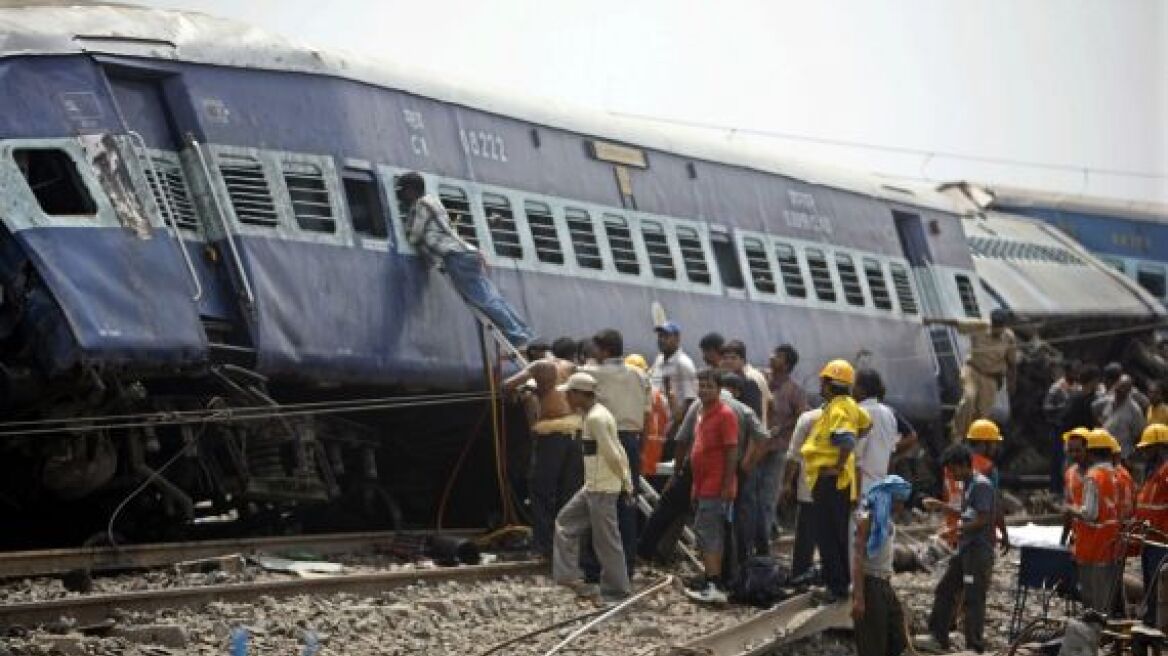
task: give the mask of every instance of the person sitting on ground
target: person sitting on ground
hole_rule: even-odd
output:
[[[856,532],[852,562],[853,597],[852,614],[857,652],[858,656],[900,656],[908,646],[904,631],[905,621],[902,607],[890,582],[893,571],[893,556],[896,530],[893,521],[894,514],[901,510],[912,494],[912,486],[899,476],[890,475],[870,486],[862,498],[856,513]]]
[[[933,604],[928,623],[929,632],[914,639],[917,650],[936,653],[951,651],[949,633],[957,607],[954,601],[960,593],[964,600],[964,628],[966,649],[981,653],[985,649],[984,630],[987,592],[991,581],[994,560],[993,527],[996,515],[996,499],[992,484],[985,476],[975,471],[972,464],[973,452],[964,444],[954,444],[942,454],[941,465],[950,469],[955,479],[963,485],[964,493],[960,509],[956,510],[943,501],[931,498],[924,499],[924,508],[959,517],[957,553],[948,560],[947,568],[935,587]]]
[[[696,590],[685,590],[688,597],[701,602],[726,603],[727,593],[719,582],[722,577],[722,564],[727,528],[737,491],[738,437],[739,430],[737,417],[731,408],[721,401],[719,374],[714,370],[704,370],[698,373],[698,399],[703,407],[696,421],[695,436],[689,460],[693,474],[693,489],[692,496],[696,503],[694,526],[704,570],[705,585]]]
[[[521,317],[501,295],[495,286],[486,275],[486,261],[476,248],[461,239],[452,226],[446,210],[437,196],[425,193],[424,177],[414,171],[402,175],[397,179],[395,192],[398,200],[410,206],[406,222],[406,235],[409,242],[425,259],[439,261],[461,296],[489,318],[513,347],[522,352],[535,335]]]
[[[556,582],[574,589],[580,596],[595,596],[598,592],[605,601],[616,601],[629,596],[631,589],[617,518],[619,504],[628,503],[627,498],[634,490],[626,455],[619,442],[616,421],[608,410],[596,400],[597,381],[587,373],[574,373],[558,390],[565,393],[572,408],[583,416],[580,444],[583,455],[584,485],[564,506],[556,518],[553,560],[553,577]],[[579,560],[581,538],[590,531],[593,549],[600,564],[600,590],[584,582]]]

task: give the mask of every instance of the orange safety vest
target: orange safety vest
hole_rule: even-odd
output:
[[[1074,523],[1075,540],[1072,550],[1073,561],[1080,564],[1108,564],[1116,562],[1119,558],[1120,506],[1120,484],[1113,468],[1093,467],[1086,475],[1095,485],[1098,496],[1098,515],[1093,523],[1077,518]]]
[[[1136,520],[1149,522],[1154,529],[1161,532],[1168,533],[1168,462],[1165,462],[1145,481],[1138,494],[1135,511]],[[1162,535],[1156,538],[1161,539]]]
[[[1083,489],[1084,482],[1081,467],[1077,464],[1073,464],[1066,468],[1064,475],[1064,487],[1066,496],[1066,500],[1069,505],[1076,506],[1082,505]]]
[[[657,467],[660,462],[666,440],[666,428],[668,424],[669,414],[664,395],[658,390],[654,390],[653,395],[651,409],[645,429],[646,438],[642,447],[640,468],[643,475],[655,475]]]
[[[963,498],[963,485],[953,477],[948,467],[943,471],[945,501],[956,511],[960,512]],[[975,471],[990,479],[995,465],[991,459],[983,455],[974,453],[972,460],[972,466]],[[955,531],[959,523],[959,517],[947,514],[945,518],[945,523],[949,536],[946,541],[951,548],[956,549],[958,542],[957,535]]]
[[[1134,479],[1129,471],[1122,464],[1115,467],[1119,496],[1119,509],[1121,522],[1126,522],[1134,516],[1135,506],[1135,496],[1136,492]]]

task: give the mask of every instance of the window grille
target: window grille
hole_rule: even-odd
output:
[[[806,286],[795,249],[791,245],[784,243],[776,243],[775,248],[776,257],[779,263],[780,271],[783,278],[784,288],[788,296],[796,298],[806,298],[807,294]]]
[[[284,180],[291,200],[293,213],[298,226],[303,230],[330,234],[335,232],[335,220],[328,190],[321,169],[316,165],[285,162],[282,167]]]
[[[815,295],[819,300],[827,302],[836,302],[837,296],[824,251],[817,249],[807,248],[805,252],[808,263]]]
[[[179,164],[160,157],[150,157],[154,167],[147,166],[143,167],[152,197],[164,222],[169,226],[168,206],[173,215],[178,228],[189,230],[197,230],[197,218],[182,168]]]
[[[865,305],[865,301],[862,288],[853,258],[849,255],[844,253],[836,253],[835,258],[837,272],[841,281],[846,301],[851,305],[861,307]]]
[[[501,257],[519,259],[523,257],[523,252],[513,212],[509,201],[506,197],[495,194],[483,194],[483,204],[495,254]]]
[[[276,227],[279,221],[264,168],[260,162],[252,158],[235,156],[220,156],[219,169],[237,219],[244,224],[270,228]]]
[[[967,317],[973,318],[977,318],[981,317],[974,287],[969,277],[958,273],[955,278],[963,311]]]
[[[629,227],[627,221],[622,217],[614,215],[604,215],[604,225],[615,267],[619,272],[634,275],[639,275],[640,267]]]
[[[883,269],[879,261],[872,258],[864,258],[863,263],[865,274],[875,307],[882,310],[892,310],[892,303]]]
[[[641,228],[651,269],[655,277],[672,280],[677,280],[677,271],[664,229],[661,224],[655,221],[641,221]]]
[[[753,238],[743,238],[743,245],[752,280],[757,291],[767,294],[775,294],[777,290],[776,283],[766,249],[760,240]]]
[[[549,206],[543,203],[531,201],[525,201],[525,211],[531,236],[534,245],[537,258],[542,262],[556,264],[564,264],[564,256],[557,228]]]
[[[577,263],[580,267],[599,270],[603,268],[603,263],[592,219],[588,212],[580,209],[568,208],[564,212]]]
[[[915,315],[919,312],[912,285],[908,272],[903,265],[896,263],[890,263],[890,270],[899,303],[903,313]]]
[[[711,278],[707,259],[698,231],[692,228],[678,225],[676,232],[686,274],[690,282],[701,284],[710,284]]]
[[[452,185],[440,184],[438,190],[439,198],[446,210],[452,227],[461,239],[476,248],[480,247],[480,242],[467,193],[461,188]],[[496,251],[498,247],[496,243]]]

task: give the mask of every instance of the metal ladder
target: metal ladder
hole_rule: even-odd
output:
[[[459,296],[483,329],[485,335],[487,335],[508,354],[509,358],[514,360],[521,367],[526,367],[529,363],[524,354],[513,346],[494,322],[482,311],[461,293],[444,269],[440,269],[442,277],[447,281],[455,293]]]

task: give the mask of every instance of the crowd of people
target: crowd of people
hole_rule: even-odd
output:
[[[443,267],[462,296],[498,328],[512,347],[526,349],[530,364],[504,382],[504,389],[524,403],[533,439],[529,486],[533,552],[551,561],[554,580],[581,594],[615,604],[630,595],[635,564],[671,555],[684,528],[692,525],[703,573],[687,583],[687,595],[698,603],[726,603],[730,588],[752,559],[769,557],[780,508],[798,505],[790,582],[822,582],[815,594],[821,603],[850,602],[860,656],[899,655],[909,647],[903,610],[891,584],[896,511],[913,495],[912,477],[896,475],[898,464],[918,447],[916,432],[902,415],[885,403],[881,374],[834,359],[819,369],[817,390],[803,390],[791,375],[801,361],[796,347],[785,343],[772,350],[767,374],[750,365],[744,342],[711,332],[700,339],[701,370],[681,346],[681,326],[669,321],[655,327],[659,352],[651,366],[643,355],[625,353],[623,335],[609,328],[583,341],[563,337],[550,344],[533,343],[533,333],[490,282],[478,251],[459,237],[439,199],[426,193],[422,176],[411,172],[398,178],[397,197],[409,205],[408,239],[425,257]],[[1156,573],[1168,557],[1168,550],[1155,545],[1168,539],[1168,387],[1152,383],[1146,397],[1117,363],[1106,367],[1072,366],[1051,387],[1042,406],[1053,429],[1050,487],[1066,495],[1064,536],[1077,568],[1078,598],[1093,612],[1106,617],[1121,608],[1122,571],[1128,556],[1140,556],[1149,599],[1156,599]],[[995,309],[989,321],[926,319],[927,323],[948,325],[970,338],[971,349],[961,372],[962,394],[951,428],[954,441],[939,457],[944,479],[940,499],[924,498],[920,505],[945,516],[941,537],[953,551],[936,586],[926,634],[913,638],[916,651],[948,651],[956,613],[961,609],[966,650],[985,650],[985,610],[997,549],[1009,550],[995,461],[1004,436],[988,416],[1002,387],[1014,392],[1019,355],[1008,312]],[[674,466],[651,514],[641,522],[635,500],[644,482],[670,454]],[[1141,548],[1129,548],[1132,531],[1156,538]],[[1156,605],[1147,603],[1144,622],[1155,626]]]

